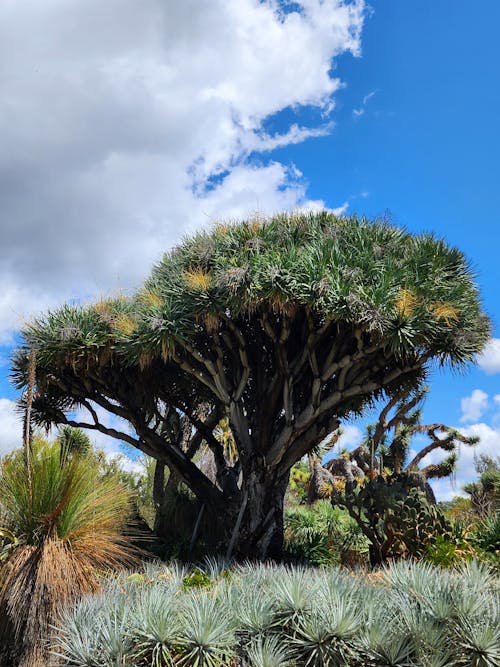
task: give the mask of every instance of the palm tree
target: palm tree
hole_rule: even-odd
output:
[[[61,427],[58,432],[57,441],[60,447],[61,457],[61,461],[65,461],[69,457],[75,454],[81,455],[90,453],[92,446],[91,442],[87,434],[81,428],[74,428],[66,425]]]
[[[19,450],[7,457],[0,466],[0,484],[2,489],[0,512],[5,533],[10,535],[8,554],[0,569],[0,644],[14,650],[19,666],[46,665],[48,653],[47,641],[61,607],[84,592],[97,590],[97,569],[108,569],[134,560],[134,551],[121,531],[129,515],[129,493],[113,476],[100,477],[95,460],[85,455],[68,457],[61,463],[61,450],[59,441],[51,443],[35,435],[30,446],[30,478],[26,473],[26,464],[23,450]]]

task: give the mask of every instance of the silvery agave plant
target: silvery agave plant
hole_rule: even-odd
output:
[[[143,572],[108,579],[101,594],[84,598],[62,614],[57,635],[57,655],[70,667],[178,667],[416,667],[493,667],[500,664],[500,590],[498,578],[484,565],[470,563],[454,571],[446,571],[424,563],[398,562],[370,577],[333,568],[314,569],[244,564],[230,568],[212,562],[201,566],[212,576],[210,586],[187,588],[187,569],[178,565],[148,565]]]

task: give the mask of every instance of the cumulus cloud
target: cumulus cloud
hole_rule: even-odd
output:
[[[462,413],[460,420],[462,423],[475,421],[479,420],[486,410],[488,406],[488,394],[479,389],[475,389],[468,398],[467,396],[461,400],[461,407]]]
[[[500,339],[496,338],[491,338],[482,354],[479,355],[477,359],[478,364],[482,370],[489,374],[493,374],[500,373]]]
[[[363,433],[359,427],[355,425],[351,424],[342,425],[342,434],[339,439],[336,446],[340,450],[345,449],[349,450],[358,447],[363,439]]]
[[[483,454],[494,458],[500,455],[500,427],[496,428],[485,423],[479,422],[460,429],[461,433],[468,437],[479,437],[479,443],[474,446],[459,445],[458,452],[458,462],[457,469],[452,479],[444,479],[432,481],[432,485],[438,500],[449,500],[456,495],[464,495],[462,488],[465,483],[476,478],[475,463],[478,457]],[[443,452],[436,450],[422,460],[421,465],[425,466],[433,463],[437,463],[443,459]]]
[[[208,1],[142,0],[44,0],[3,0],[0,6],[0,74],[2,101],[0,112],[0,208],[2,219],[0,342],[28,315],[71,298],[88,298],[114,287],[130,289],[147,274],[152,263],[188,229],[209,224],[215,217],[239,217],[255,211],[266,213],[284,209],[321,206],[323,202],[308,202],[306,181],[289,166],[272,160],[271,150],[331,132],[333,123],[327,118],[342,81],[332,74],[332,60],[344,52],[359,53],[364,11],[364,0],[303,0],[292,4],[271,0]],[[324,117],[318,126],[304,127],[297,122],[279,133],[269,132],[269,122],[283,109],[297,109],[314,106]]]
[[[0,457],[21,446],[22,444],[22,420],[20,416],[16,411],[16,406],[15,402],[5,398],[0,398]]]

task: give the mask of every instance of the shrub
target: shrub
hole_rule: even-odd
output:
[[[344,563],[346,564],[366,562],[368,557],[368,542],[355,522],[345,511],[338,508],[334,508],[328,500],[320,500],[312,505],[292,507],[285,511],[284,525],[285,539],[284,553],[287,561],[293,563],[299,563],[320,566]]]

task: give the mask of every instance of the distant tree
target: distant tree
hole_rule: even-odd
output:
[[[69,426],[62,426],[58,432],[56,440],[60,448],[61,457],[61,461],[65,461],[70,457],[74,455],[84,455],[89,453],[92,449],[92,445],[89,437],[82,429]]]
[[[468,483],[464,485],[464,491],[469,495],[472,509],[479,517],[484,518],[491,514],[496,513],[500,510],[500,457],[495,458],[484,455],[480,455],[476,462],[475,467],[479,477],[477,481]]]
[[[325,213],[280,215],[268,220],[254,219],[240,224],[220,225],[187,239],[163,257],[142,289],[132,298],[119,298],[84,307],[65,306],[24,328],[24,343],[13,363],[18,388],[27,386],[28,355],[35,348],[37,363],[37,387],[33,410],[38,423],[57,423],[99,430],[124,440],[170,467],[227,529],[231,550],[243,557],[280,558],[283,541],[283,502],[292,465],[339,427],[341,419],[360,412],[376,397],[392,395],[420,383],[431,360],[459,366],[473,359],[489,337],[489,323],[482,311],[473,274],[462,253],[427,234],[415,236],[387,224]],[[222,417],[227,417],[237,450],[237,460],[229,461],[214,431]],[[217,470],[214,482],[195,464],[194,455],[204,440],[211,449]],[[136,435],[102,424],[95,405],[131,423]],[[188,447],[180,448],[176,436],[176,420],[186,417],[192,426]],[[76,407],[88,410],[89,421],[75,420],[72,414]],[[196,414],[201,403],[210,408],[201,418]]]
[[[428,480],[451,476],[456,467],[458,445],[474,446],[480,439],[466,436],[442,423],[421,424],[421,404],[428,389],[417,390],[396,394],[383,406],[376,424],[368,427],[366,439],[358,448],[328,462],[325,467],[332,477],[330,486],[332,503],[346,509],[370,541],[371,564],[376,564],[402,553],[421,556],[436,534],[448,530],[447,522],[436,505],[435,496]],[[412,439],[417,435],[425,435],[431,441],[412,457],[409,456]],[[441,461],[420,467],[426,456],[438,450],[448,454]]]

